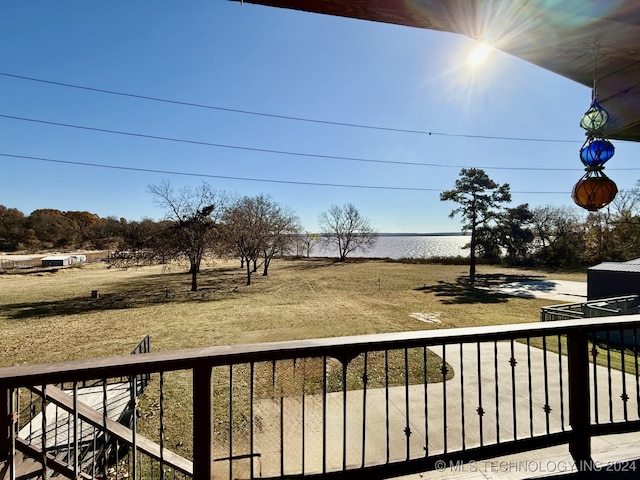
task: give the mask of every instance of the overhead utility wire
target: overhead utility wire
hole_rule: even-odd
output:
[[[122,131],[64,123],[0,114],[0,118],[71,128],[113,134],[158,140],[221,148],[249,151],[292,156],[339,160],[358,162],[432,167],[451,168],[467,168],[471,167],[489,170],[512,170],[535,171],[575,171],[577,168],[554,168],[532,167],[515,167],[464,165],[447,165],[443,164],[385,160],[308,153],[309,152],[298,152],[233,145],[185,139]],[[640,170],[639,168],[626,168],[617,170]]]
[[[386,127],[344,122],[314,119],[238,109],[215,106],[136,94],[115,91],[78,85],[0,72],[0,76],[8,77],[76,89],[145,100],[192,107],[250,115],[304,122],[364,129],[437,136],[481,139],[511,141],[560,143],[581,143],[575,140],[516,137],[509,137],[485,135],[458,134]]]
[[[350,184],[341,184],[312,182],[294,181],[271,179],[264,179],[245,177],[227,176],[208,174],[142,168],[112,165],[96,163],[72,161],[22,155],[4,153],[0,153],[0,157],[5,157],[40,161],[45,162],[90,167],[121,170],[172,175],[222,179],[269,183],[330,187],[369,189],[385,190],[408,191],[441,192],[443,189],[411,187],[400,187]],[[541,192],[527,192],[510,192],[516,194],[568,194],[568,192],[559,192],[555,191]]]

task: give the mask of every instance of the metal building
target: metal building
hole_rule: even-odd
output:
[[[640,259],[636,259],[626,262],[605,262],[589,268],[587,272],[587,296],[588,300],[608,298],[636,294],[640,295]]]
[[[42,265],[43,267],[62,266],[69,266],[77,264],[86,262],[86,255],[51,255],[41,259]]]

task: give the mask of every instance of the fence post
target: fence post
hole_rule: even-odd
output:
[[[195,364],[193,370],[193,479],[212,479],[212,443],[213,439],[212,430],[212,370],[211,366],[203,362]]]
[[[14,390],[7,388],[0,388],[0,467],[0,476],[3,478],[8,478],[12,480],[15,478],[15,442],[17,417],[16,406],[14,403]]]
[[[11,453],[12,438],[11,437],[13,419],[14,415],[11,408],[9,395],[10,395],[9,389],[4,389],[0,389],[0,462],[10,459]]]
[[[572,429],[569,445],[569,451],[577,465],[579,471],[589,470],[592,463],[591,454],[590,421],[590,399],[589,366],[588,337],[587,333],[583,328],[570,331],[567,335],[569,384],[569,422]]]

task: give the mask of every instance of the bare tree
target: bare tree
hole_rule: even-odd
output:
[[[263,276],[268,275],[268,270],[271,261],[275,256],[288,254],[292,249],[298,234],[301,229],[298,217],[288,208],[280,206],[268,196],[260,195],[255,198],[261,220],[261,229],[263,264]]]
[[[218,237],[219,220],[224,210],[226,199],[225,195],[214,190],[210,185],[205,182],[194,188],[184,188],[176,192],[166,180],[160,184],[149,186],[149,192],[155,196],[155,201],[158,205],[166,210],[166,219],[172,222],[165,240],[165,251],[171,251],[174,256],[185,255],[190,261],[191,291],[197,291],[197,275],[200,271],[201,262],[206,252],[213,247]]]
[[[316,245],[320,243],[321,239],[320,235],[316,233],[305,231],[306,232],[297,235],[296,242],[296,256],[304,256],[309,258],[314,247]]]
[[[260,254],[261,248],[260,230],[261,226],[259,217],[254,200],[249,197],[242,197],[234,202],[225,212],[223,217],[225,246],[227,250],[238,255],[241,259],[241,265],[244,265],[246,269],[246,284],[251,285],[251,276],[254,270],[252,262],[257,269],[257,260]]]
[[[640,208],[640,181],[637,181],[634,188],[620,190],[611,204],[607,207],[607,211],[619,216],[623,215],[626,213],[634,215],[638,215]]]
[[[536,250],[536,258],[546,265],[556,267],[575,267],[583,264],[585,248],[585,224],[581,217],[581,213],[577,209],[562,206],[558,207],[557,206],[540,206],[533,209],[532,228],[534,235],[533,245]]]
[[[267,276],[270,263],[275,256],[287,253],[290,249],[299,230],[299,220],[289,209],[281,207],[267,195],[259,195],[254,197],[244,197],[236,201],[227,210],[224,215],[225,235],[226,243],[231,251],[239,256],[246,269],[247,285],[251,285],[251,275],[256,272],[259,266],[258,261],[262,257],[263,275]]]
[[[344,261],[348,255],[358,250],[366,251],[374,247],[378,238],[378,234],[370,225],[368,219],[364,218],[353,204],[350,203],[343,206],[332,205],[328,211],[320,213],[318,220],[323,241],[330,245],[335,245],[338,249],[339,257],[339,261]]]

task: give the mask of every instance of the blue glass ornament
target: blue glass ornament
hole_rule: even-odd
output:
[[[600,167],[610,159],[614,154],[615,149],[612,143],[604,139],[589,139],[581,149],[580,152],[580,158],[583,164],[588,167]]]

